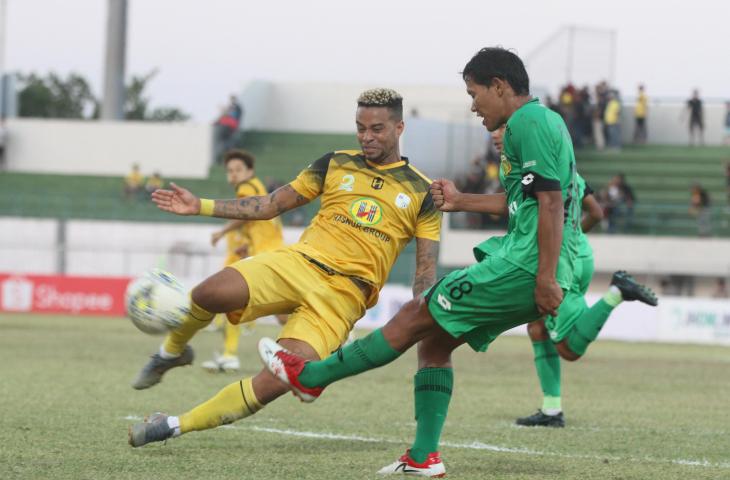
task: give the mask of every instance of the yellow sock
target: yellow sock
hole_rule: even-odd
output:
[[[181,326],[169,333],[165,339],[163,347],[167,353],[180,355],[184,350],[185,346],[198,330],[204,328],[209,324],[216,315],[207,311],[199,306],[191,299],[190,304],[190,312],[183,322]]]
[[[224,326],[224,349],[223,356],[232,357],[237,357],[240,337],[240,324],[232,324],[227,321]]]
[[[212,398],[179,417],[181,433],[210,429],[225,424],[229,424],[237,420],[250,416],[263,408],[253,392],[252,377],[236,382],[225,387]]]

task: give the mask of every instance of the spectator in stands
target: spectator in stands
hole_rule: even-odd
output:
[[[223,109],[222,113],[216,121],[214,125],[216,138],[216,148],[215,155],[216,161],[222,161],[223,156],[222,153],[234,147],[237,140],[237,133],[241,125],[244,111],[242,106],[234,95],[230,95],[229,104]]]
[[[137,198],[143,190],[144,184],[144,177],[140,171],[139,165],[135,163],[132,166],[132,170],[124,177],[124,197],[128,200]]]
[[[608,147],[619,151],[621,147],[621,127],[620,123],[621,117],[621,106],[617,90],[611,90],[608,95],[608,102],[607,102],[603,118],[606,130],[607,142]]]
[[[728,291],[725,278],[720,277],[716,281],[715,289],[712,294],[712,297],[718,299],[725,299],[730,298],[730,294]]]
[[[692,146],[696,145],[695,137],[699,137],[699,144],[704,146],[704,121],[703,102],[699,97],[699,93],[696,88],[693,92],[693,96],[687,102],[687,110],[689,113],[689,145]]]
[[[606,189],[599,195],[599,199],[603,204],[607,226],[608,233],[619,233],[627,231],[631,227],[636,199],[633,189],[627,182],[624,173],[619,173],[610,180]]]
[[[647,127],[646,123],[648,110],[648,98],[645,92],[644,85],[639,85],[638,89],[638,93],[634,110],[635,123],[634,138],[634,143],[639,144],[645,144],[647,140]]]
[[[725,102],[726,110],[724,123],[725,129],[724,145],[730,145],[730,101]]]
[[[603,150],[605,147],[605,127],[603,121],[606,107],[608,100],[608,87],[605,81],[601,81],[595,88],[595,105],[592,111],[592,130],[594,143],[597,150]]]
[[[162,188],[164,185],[164,181],[161,177],[160,173],[156,171],[152,175],[152,176],[148,178],[147,182],[145,184],[145,188],[146,192],[150,194],[156,190]]]
[[[691,192],[690,209],[690,213],[697,218],[698,235],[704,237],[711,235],[710,199],[709,195],[705,189],[699,184],[695,183],[692,188]]]

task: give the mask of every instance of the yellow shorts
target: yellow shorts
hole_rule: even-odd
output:
[[[239,322],[247,322],[263,316],[274,314],[290,314],[278,337],[301,340],[313,347],[321,358],[327,357],[345,341],[354,324],[366,313],[365,295],[350,278],[339,275],[329,275],[290,247],[263,253],[237,262],[229,266],[241,273],[249,286],[250,299]]]

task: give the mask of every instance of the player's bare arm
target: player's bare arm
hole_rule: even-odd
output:
[[[563,237],[563,205],[561,191],[542,191],[536,193],[538,204],[538,269],[536,279],[535,300],[539,313],[556,316],[557,309],[562,301],[563,293],[561,288],[556,282],[557,265]]]
[[[416,246],[417,250],[416,259],[416,270],[412,290],[415,298],[418,296],[435,282],[436,278],[436,272],[439,248],[439,242],[432,240],[421,238],[416,238]]]
[[[445,179],[438,179],[431,184],[431,194],[437,208],[442,211],[461,211],[481,213],[485,213],[502,216],[508,214],[507,207],[506,196],[504,193],[492,194],[467,194],[459,191],[451,180]]]
[[[582,209],[585,214],[581,222],[581,228],[584,233],[586,233],[602,220],[604,216],[602,207],[601,206],[593,195],[589,194],[590,195],[585,195],[582,201]]]
[[[242,220],[267,220],[275,217],[287,211],[310,202],[307,198],[300,194],[290,185],[286,185],[265,196],[253,196],[240,199],[220,200],[213,200],[212,217]],[[187,190],[171,182],[171,190],[156,190],[152,195],[152,200],[161,210],[180,215],[197,215],[201,213],[201,199],[197,197]]]

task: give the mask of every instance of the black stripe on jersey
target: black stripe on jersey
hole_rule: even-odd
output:
[[[587,182],[586,181],[583,194],[583,198],[584,198],[589,195],[591,195],[595,193],[593,189],[591,188]]]
[[[430,192],[429,190],[424,197],[422,201],[420,209],[418,215],[419,217],[425,214],[432,214],[437,211]]]
[[[561,191],[561,185],[559,180],[549,179],[545,178],[534,172],[527,172],[522,175],[521,184],[524,198],[531,197],[536,198],[536,193],[548,191]]]
[[[310,164],[307,170],[314,175],[321,189],[324,184],[329,167],[330,161],[335,155],[335,152],[329,152]]]

